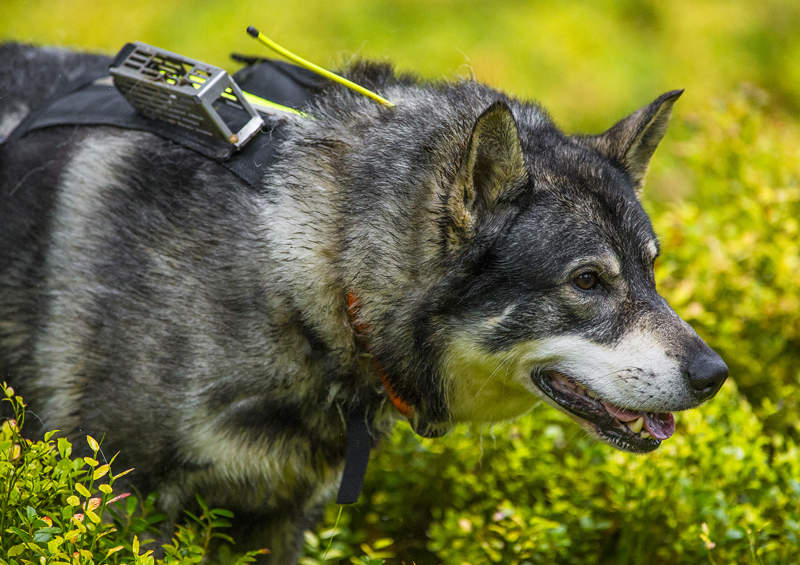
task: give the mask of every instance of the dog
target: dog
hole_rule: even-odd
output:
[[[297,561],[303,535],[338,486],[345,460],[347,416],[357,414],[375,442],[405,417],[421,436],[441,436],[458,422],[494,422],[522,415],[543,398],[602,440],[622,450],[648,453],[674,432],[674,413],[711,399],[728,375],[725,363],[657,293],[653,268],[660,246],[638,198],[649,161],[664,134],[679,90],[665,93],[599,135],[565,135],[539,105],[514,98],[473,80],[430,82],[395,72],[385,63],[356,62],[343,72],[351,79],[381,93],[397,105],[389,109],[339,86],[326,87],[301,110],[314,118],[287,116],[275,158],[254,190],[211,159],[150,133],[95,126],[56,127],[34,131],[0,149],[0,373],[22,393],[46,429],[58,429],[71,438],[104,437],[105,452],[119,451],[119,468],[135,467],[131,482],[142,491],[159,490],[161,507],[174,520],[198,492],[212,505],[234,510],[234,537],[245,547],[268,547],[272,564]],[[108,57],[7,43],[0,50],[0,134],[6,135],[74,72],[107,67]]]

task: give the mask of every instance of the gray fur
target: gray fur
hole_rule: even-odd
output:
[[[535,381],[544,370],[575,371],[574,380],[623,407],[660,411],[686,409],[714,394],[692,390],[693,367],[719,359],[655,292],[652,267],[655,235],[635,195],[647,162],[663,132],[674,97],[661,98],[617,125],[600,141],[561,134],[542,109],[475,82],[428,83],[395,74],[385,65],[357,63],[348,74],[396,103],[391,110],[338,87],[327,89],[304,110],[316,119],[289,118],[276,164],[265,173],[262,190],[254,190],[213,162],[153,135],[105,127],[59,128],[34,132],[0,149],[0,369],[28,399],[46,428],[57,428],[73,438],[105,436],[105,453],[121,450],[119,467],[136,466],[132,481],[143,490],[158,488],[164,508],[174,519],[198,492],[212,504],[234,509],[245,545],[271,547],[273,564],[296,561],[301,535],[335,488],[343,466],[345,415],[364,414],[377,441],[398,418],[365,351],[376,356],[395,392],[415,408],[412,424],[421,435],[441,435],[458,420],[492,421],[525,412],[542,393]],[[107,63],[105,58],[12,45],[0,46],[0,75],[22,68],[0,86],[0,124],[14,118],[22,104],[38,105],[46,96],[43,78]],[[601,278],[602,290],[581,292],[574,284],[576,272],[591,268]],[[366,344],[357,338],[345,304],[348,291],[359,296],[356,324],[367,328]],[[614,382],[592,373],[587,351],[622,376]],[[24,101],[19,93],[39,90],[37,100]]]

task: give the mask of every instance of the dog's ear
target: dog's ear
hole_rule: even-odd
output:
[[[643,178],[650,160],[658,144],[665,134],[673,105],[684,90],[674,90],[661,95],[651,103],[619,121],[603,134],[582,138],[603,154],[615,160],[622,165],[629,174],[638,192],[641,188]]]
[[[490,105],[477,119],[474,125],[447,203],[450,220],[448,239],[450,243],[454,244],[467,238],[482,219],[502,205],[511,202],[518,196],[528,183],[528,175],[517,125],[510,108],[501,100]]]

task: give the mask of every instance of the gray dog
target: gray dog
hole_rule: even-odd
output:
[[[120,450],[119,468],[136,467],[132,482],[142,490],[158,489],[163,509],[174,519],[198,492],[210,503],[236,512],[237,541],[270,549],[273,564],[296,561],[303,533],[336,489],[346,457],[346,420],[355,413],[376,441],[404,416],[421,436],[439,436],[457,422],[492,422],[523,414],[542,397],[607,443],[635,453],[653,450],[675,430],[672,412],[691,408],[712,397],[727,377],[727,366],[656,292],[653,268],[660,247],[637,197],[647,164],[664,133],[678,91],[668,92],[597,136],[568,136],[559,131],[542,108],[470,80],[436,84],[394,74],[388,65],[357,63],[345,74],[397,103],[388,109],[340,87],[325,88],[302,109],[314,118],[286,117],[275,157],[255,190],[214,161],[150,133],[95,126],[43,128],[0,146],[0,374],[20,390],[47,429],[58,428],[71,437],[104,436],[106,452]],[[6,134],[73,73],[109,65],[105,57],[9,44],[0,48],[0,134]]]

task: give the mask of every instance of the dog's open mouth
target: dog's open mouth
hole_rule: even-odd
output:
[[[588,424],[602,439],[623,450],[634,452],[647,452],[656,449],[664,439],[669,438],[675,431],[675,422],[673,414],[669,412],[647,412],[624,409],[601,399],[592,392],[563,374],[556,371],[533,371],[532,378],[539,389],[569,414]]]

